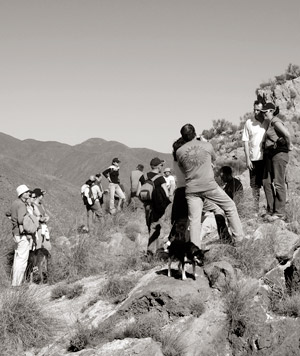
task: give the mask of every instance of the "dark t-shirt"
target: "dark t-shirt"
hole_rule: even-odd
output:
[[[159,187],[160,186],[165,183],[166,183],[165,178],[161,175],[157,173],[151,172],[146,173],[148,179],[152,179],[154,177],[158,175],[158,176],[154,181],[155,188]],[[140,180],[141,184],[142,186],[145,182],[145,174],[144,174],[140,177],[139,182]]]
[[[224,190],[231,199],[233,199],[238,196],[240,196],[241,197],[243,193],[243,188],[242,184],[238,179],[234,178],[233,177],[232,181],[226,183]]]
[[[274,123],[279,122],[284,125],[284,124],[281,119],[277,118],[279,117],[274,117],[271,121],[268,128],[266,132],[265,149],[275,156],[276,153],[283,152],[288,152],[288,149],[286,141],[284,139],[282,142],[278,142],[278,139],[284,136],[276,128]]]

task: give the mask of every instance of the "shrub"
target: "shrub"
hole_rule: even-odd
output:
[[[127,297],[128,294],[136,284],[136,278],[132,277],[123,277],[115,276],[111,278],[110,278],[106,284],[104,286],[99,293],[100,296],[110,299],[112,298],[113,299],[115,303],[117,303],[123,300]]]
[[[54,288],[52,289],[51,294],[51,298],[54,299],[58,299],[62,297],[62,296],[66,296],[67,299],[73,299],[83,294],[83,289],[84,291],[83,285],[78,283],[73,285],[62,284],[58,285]]]
[[[180,334],[168,333],[164,332],[161,337],[162,348],[162,352],[164,356],[181,356],[186,354],[186,349],[188,348],[184,345]]]
[[[227,317],[229,329],[229,333],[236,335],[240,337],[245,336],[249,337],[255,332],[256,328],[256,323],[255,316],[253,311],[254,301],[254,297],[257,290],[256,282],[248,279],[237,281],[236,285],[227,286],[224,296],[224,306]]]
[[[10,289],[3,292],[0,296],[0,341],[2,350],[6,348],[17,349],[21,344],[23,349],[27,349],[33,347],[43,347],[47,341],[49,341],[52,335],[55,327],[54,319],[52,319],[46,315],[40,306],[39,296],[35,292],[21,288],[16,289]]]
[[[82,350],[88,345],[91,332],[91,330],[85,327],[80,324],[78,324],[76,333],[72,336],[69,342],[69,344],[68,351],[75,352],[81,351]]]

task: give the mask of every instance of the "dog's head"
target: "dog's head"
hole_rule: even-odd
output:
[[[204,265],[205,253],[209,250],[201,250],[200,249],[196,250],[193,254],[193,259],[196,264],[201,267],[202,266]]]

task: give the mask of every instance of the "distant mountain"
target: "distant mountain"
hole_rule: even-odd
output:
[[[31,139],[23,140],[19,140],[0,132],[0,144],[1,154],[5,157],[11,158],[22,161],[22,165],[34,167],[36,171],[42,174],[48,174],[67,181],[75,185],[81,185],[91,174],[95,174],[103,171],[110,165],[113,158],[117,157],[121,160],[120,177],[123,184],[127,187],[129,186],[129,176],[131,171],[135,168],[138,163],[144,164],[146,170],[150,170],[149,163],[153,157],[158,156],[166,160],[168,166],[172,163],[171,155],[160,153],[156,151],[144,148],[130,148],[123,144],[115,141],[109,141],[99,138],[92,138],[80,144],[73,146],[52,141],[44,142]]]

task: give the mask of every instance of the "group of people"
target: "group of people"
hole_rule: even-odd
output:
[[[16,188],[18,198],[12,203],[11,211],[6,214],[11,220],[13,237],[16,244],[12,272],[12,286],[19,286],[23,282],[28,260],[30,250],[37,250],[43,247],[49,251],[51,250],[50,235],[47,224],[49,220],[49,216],[46,211],[43,202],[45,191],[39,188],[31,190],[25,185],[23,184]]]
[[[180,129],[181,136],[173,144],[173,176],[170,168],[164,168],[164,160],[156,157],[150,161],[150,172],[144,173],[144,164],[138,164],[130,176],[130,190],[129,205],[144,207],[149,236],[147,251],[148,255],[154,255],[163,245],[164,240],[161,231],[167,207],[172,203],[170,240],[177,233],[179,225],[183,226],[184,239],[191,241],[201,249],[204,233],[201,227],[202,213],[209,212],[214,213],[220,238],[236,243],[243,239],[243,230],[235,202],[237,197],[242,198],[243,187],[240,181],[233,177],[231,166],[223,166],[220,170],[220,176],[225,185],[222,189],[215,180],[213,165],[215,153],[212,145],[197,135],[193,125],[187,124]],[[286,190],[286,170],[292,145],[290,135],[282,120],[278,116],[279,110],[273,103],[256,100],[254,104],[254,115],[246,121],[242,135],[247,167],[249,171],[255,211],[270,222],[285,218]],[[31,190],[24,184],[17,188],[18,199],[12,204],[11,218],[16,246],[13,268],[13,286],[19,286],[23,280],[30,249],[51,248],[49,232],[47,224],[49,218],[42,203],[45,192],[39,188]],[[103,196],[108,192],[109,206],[109,213],[114,214],[122,209],[126,200],[124,188],[120,183],[119,171],[121,161],[114,157],[110,166],[101,173],[90,176],[81,189],[81,195],[87,210],[86,233],[90,228],[90,220],[96,218],[101,221],[104,217]],[[39,220],[36,232],[30,234],[23,229],[24,216],[29,213]],[[259,211],[260,190],[263,185],[267,203],[266,212]],[[102,189],[102,175],[109,181],[107,192]]]

